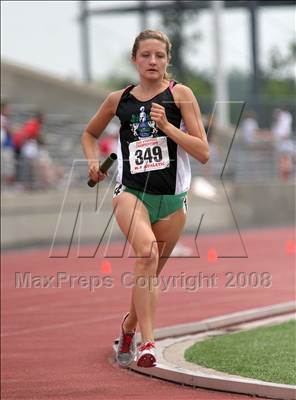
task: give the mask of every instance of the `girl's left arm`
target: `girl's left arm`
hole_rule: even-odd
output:
[[[184,132],[173,125],[167,120],[164,107],[156,103],[152,103],[151,112],[151,117],[156,123],[159,128],[169,137],[193,157],[204,164],[209,160],[209,148],[206,133],[202,124],[200,109],[196,99],[192,91],[188,87],[181,85],[177,85],[174,90],[175,103],[179,105],[183,120],[188,133]]]

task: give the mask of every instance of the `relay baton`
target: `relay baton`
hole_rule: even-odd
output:
[[[106,173],[113,164],[117,159],[117,157],[116,153],[111,153],[108,157],[102,164],[99,169],[100,169],[101,172]],[[88,181],[88,185],[89,187],[93,187],[99,182],[94,181],[91,179],[89,180]]]

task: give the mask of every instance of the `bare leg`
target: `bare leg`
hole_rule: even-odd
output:
[[[176,212],[170,215],[167,219],[158,221],[157,223],[153,224],[152,229],[156,238],[158,246],[159,256],[156,276],[158,277],[172,252],[180,236],[186,221],[186,215],[182,208]],[[127,332],[132,331],[137,325],[137,317],[135,309],[133,296],[132,296],[129,314],[124,323],[124,330]],[[154,296],[151,296],[151,304],[152,326],[154,327],[156,308],[158,297],[158,288],[154,287]]]
[[[157,300],[152,300],[155,293],[153,289],[151,291],[148,283],[156,274],[158,263],[158,249],[155,236],[152,230],[147,210],[141,201],[138,200],[133,194],[124,192],[113,200],[113,205],[115,209],[115,215],[118,223],[121,229],[131,244],[136,257],[134,265],[134,282],[132,290],[132,294],[134,309],[133,314],[137,316],[137,320],[139,323],[143,342],[149,341],[154,339],[153,330],[152,309],[151,304],[155,304]],[[129,331],[133,328],[130,326],[125,326],[125,331]]]

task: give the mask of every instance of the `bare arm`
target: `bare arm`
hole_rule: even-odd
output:
[[[89,165],[89,176],[92,180],[96,181],[104,179],[105,175],[99,171],[99,166],[97,146],[97,140],[101,135],[112,118],[114,117],[120,96],[122,91],[110,93],[108,96],[100,107],[96,114],[91,119],[82,135],[81,141],[83,149],[85,156],[88,161]]]
[[[188,87],[179,84],[174,91],[174,97],[177,105],[179,105],[183,120],[185,124],[188,134],[182,131],[167,121],[165,114],[165,109],[161,106],[155,103],[153,103],[151,114],[152,119],[154,119],[159,127],[164,133],[178,144],[188,153],[203,164],[207,162],[209,158],[209,149],[206,135],[201,118],[199,106],[193,93]]]

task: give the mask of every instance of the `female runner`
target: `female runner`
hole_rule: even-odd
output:
[[[171,45],[167,36],[159,31],[145,30],[136,37],[132,51],[132,61],[136,67],[139,75],[139,83],[109,94],[82,134],[82,144],[85,155],[89,163],[89,177],[95,181],[102,181],[106,175],[100,171],[96,150],[97,146],[96,142],[109,122],[115,115],[120,119],[121,125],[118,146],[118,166],[117,183],[114,191],[113,202],[115,216],[120,228],[130,243],[135,254],[134,273],[134,281],[129,312],[123,317],[116,359],[121,366],[126,367],[132,363],[136,355],[137,366],[152,367],[156,364],[156,356],[153,330],[157,301],[157,285],[151,284],[160,273],[178,240],[185,223],[187,207],[187,192],[190,186],[191,174],[188,154],[201,163],[206,163],[209,158],[209,150],[198,104],[190,88],[169,79],[166,71],[171,55]],[[140,327],[142,342],[136,351],[135,333],[138,322]],[[143,278],[148,283],[143,286]]]

